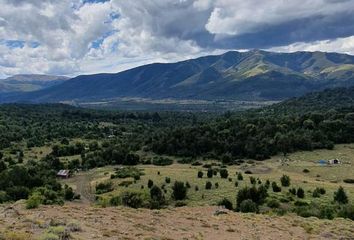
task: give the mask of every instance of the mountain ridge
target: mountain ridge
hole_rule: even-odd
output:
[[[47,75],[38,74],[18,74],[4,79],[0,79],[0,93],[24,92],[29,92],[38,90],[57,85],[71,78],[62,76]]]
[[[52,102],[69,101],[88,101],[109,99],[119,97],[137,97],[157,99],[171,98],[182,99],[223,99],[246,100],[282,100],[293,97],[297,97],[309,92],[338,87],[346,87],[354,85],[354,56],[336,53],[312,52],[278,53],[259,50],[253,50],[246,52],[231,51],[220,55],[206,56],[174,63],[155,63],[142,66],[116,73],[107,73],[78,76],[58,85],[33,92],[10,97],[8,101]]]

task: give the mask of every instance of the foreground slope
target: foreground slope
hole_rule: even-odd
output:
[[[228,239],[232,240],[243,239],[262,239],[266,240],[275,239],[352,239],[354,235],[352,221],[343,219],[327,220],[319,220],[315,218],[306,219],[294,216],[285,216],[285,217],[235,213],[230,211],[224,210],[226,214],[216,216],[215,212],[220,208],[214,207],[186,207],[162,210],[155,210],[120,208],[97,208],[78,203],[71,203],[64,206],[42,206],[38,209],[32,210],[25,210],[20,204],[12,207],[0,207],[1,222],[0,227],[0,236],[29,240],[51,235],[45,232],[58,232],[62,229],[67,229],[73,239],[172,239]]]
[[[247,52],[229,52],[216,56],[208,56],[175,63],[169,63],[165,64],[159,63],[147,65],[114,74],[100,74],[79,76],[57,86],[28,94],[18,96],[2,101],[31,101],[36,102],[79,101],[88,101],[127,97],[134,97],[158,99],[166,98],[189,99],[220,99],[263,100],[279,100],[301,95],[316,90],[335,87],[346,87],[354,84],[354,56],[334,53],[313,52],[277,53],[255,50]]]

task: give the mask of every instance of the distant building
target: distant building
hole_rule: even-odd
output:
[[[59,170],[57,174],[57,177],[64,178],[69,178],[70,176],[70,171],[68,170]]]
[[[328,160],[328,164],[340,164],[340,161],[337,159],[330,159],[332,160]]]

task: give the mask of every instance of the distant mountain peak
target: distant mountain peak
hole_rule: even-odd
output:
[[[319,52],[300,52],[288,53],[270,52],[257,49],[245,52],[230,51],[220,55],[207,56],[174,63],[160,64],[149,64],[114,74],[100,74],[79,76],[52,87],[34,92],[20,95],[12,98],[7,98],[6,101],[23,101],[46,102],[71,101],[91,101],[130,97],[157,99],[171,98],[182,99],[194,99],[267,100],[280,100],[292,97],[300,96],[306,93],[327,88],[354,86],[354,56],[343,54]]]

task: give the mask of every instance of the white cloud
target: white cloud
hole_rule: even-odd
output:
[[[215,0],[213,5],[214,9],[206,25],[206,29],[210,32],[216,34],[238,35],[246,33],[251,33],[262,29],[270,25],[279,24],[293,20],[306,18],[316,16],[325,16],[337,14],[344,11],[353,11],[354,7],[354,1],[348,0],[341,1],[325,0],[303,0],[299,1],[287,0],[269,0],[265,1],[259,0]]]
[[[317,41],[309,43],[305,43],[301,42],[295,43],[285,46],[276,47],[268,49],[268,50],[272,51],[285,52],[308,51],[316,51],[335,52],[344,53],[354,55],[354,36],[350,36],[350,37],[343,38],[339,38],[334,40],[329,40]]]
[[[81,0],[0,0],[0,77],[20,73],[37,73],[77,75],[82,73],[113,72],[143,64],[154,62],[170,62],[223,51],[219,49],[218,41],[228,35],[235,36],[260,31],[268,27],[289,21],[316,16],[326,16],[339,15],[343,12],[354,11],[354,1],[348,0],[303,0],[299,1],[283,0],[246,0],[112,0],[101,2],[85,3]],[[352,38],[347,38],[342,40],[307,43],[298,43],[276,49],[323,50],[332,49],[336,51],[353,53]],[[7,40],[19,40],[25,43],[23,47],[6,45]],[[229,49],[232,44],[225,47]]]

